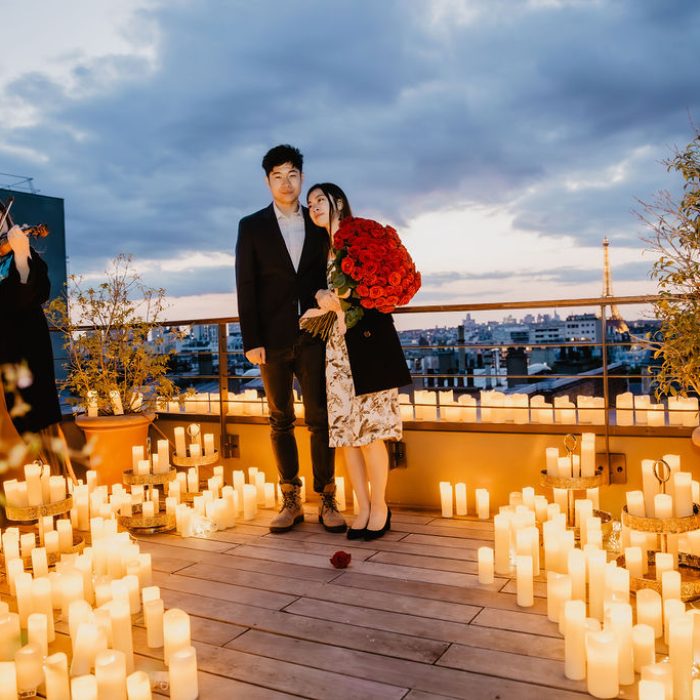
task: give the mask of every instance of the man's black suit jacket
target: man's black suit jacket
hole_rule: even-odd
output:
[[[302,207],[305,226],[305,238],[298,267],[295,271],[272,204],[265,208],[240,220],[236,248],[236,277],[238,305],[244,352],[256,347],[275,348],[291,347],[299,335],[299,314],[316,305],[315,295],[318,290],[327,288],[326,274],[330,239],[325,229],[315,226],[311,221],[307,209]]]

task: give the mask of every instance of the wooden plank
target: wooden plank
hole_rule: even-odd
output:
[[[299,640],[290,640],[254,630],[250,630],[233,641],[228,648],[234,648],[247,653],[300,664],[308,664],[315,669],[343,669],[346,678],[361,678],[381,683],[398,685],[457,698],[473,700],[493,700],[495,694],[526,700],[580,699],[581,695],[563,690],[531,685],[516,681],[437,666],[408,661]]]
[[[488,649],[492,649],[562,661],[564,657],[564,643],[563,638],[535,637],[530,634],[441,620],[429,619],[415,615],[383,611],[306,598],[300,598],[285,609],[287,613],[298,614],[330,621],[336,621],[378,629],[400,632],[415,636]]]
[[[472,620],[472,624],[529,633],[561,639],[557,624],[548,620],[546,616],[519,611],[489,608],[485,608]]]
[[[428,536],[436,536],[451,539],[480,541],[482,546],[488,544],[493,545],[494,539],[493,531],[467,527],[459,528],[449,528],[441,526],[406,524],[398,522],[394,525],[392,520],[392,530],[398,532],[420,534]]]
[[[365,700],[369,698],[380,700],[399,700],[407,693],[405,685],[400,687],[364,679],[351,677],[335,672],[279,659],[275,660],[262,656],[196,642],[198,670],[204,672],[265,688],[311,699],[325,700],[332,698],[339,700]],[[156,659],[162,659],[162,650],[146,650],[144,654]],[[134,644],[140,647],[143,641],[142,635],[135,634]],[[241,695],[247,700],[249,695]]]
[[[493,650],[489,650],[452,644],[436,664],[447,667],[542,685],[552,688],[581,692],[585,692],[585,682],[568,680],[565,676],[563,662]],[[532,637],[533,644],[537,643],[537,637]]]
[[[461,604],[509,610],[522,610],[517,606],[515,596],[476,588],[464,588],[396,579],[388,579],[380,576],[362,575],[348,571],[333,581],[334,585],[356,587],[368,590],[385,591],[427,599],[437,599]],[[533,608],[528,608],[528,613],[546,615],[546,600],[536,599]]]
[[[178,535],[166,534],[150,535],[147,539],[140,539],[139,543],[150,542],[169,544],[186,550],[190,549],[211,552],[223,552],[231,548],[230,543],[222,542],[218,542],[204,538],[183,538]]]
[[[456,560],[430,556],[381,551],[373,554],[368,561],[395,565],[429,569],[437,571],[449,571],[459,573],[478,574],[478,564],[474,561]]]
[[[484,542],[479,540],[469,539],[464,539],[456,537],[446,537],[438,535],[424,534],[414,534],[412,533],[405,536],[403,541],[409,543],[443,547],[476,552],[480,546],[484,546]]]
[[[544,576],[536,577],[533,584],[533,593],[535,597],[546,598],[546,580],[542,580]],[[502,587],[502,592],[515,595],[517,592],[517,584],[515,580],[511,579]],[[540,577],[540,581],[536,579]]]
[[[308,583],[306,595],[317,599],[381,610],[410,613],[432,619],[468,623],[481,610],[477,607],[434,600],[420,599],[391,592],[387,593],[332,585],[320,585]],[[230,593],[227,584],[212,582],[203,588],[201,581],[188,576],[174,575],[166,576],[155,572],[154,583],[162,588],[239,602],[233,596],[240,596],[237,586],[231,586],[233,593],[229,598],[224,597]],[[285,579],[279,579],[278,586],[286,587],[290,582]],[[274,606],[257,606],[274,609]],[[223,587],[223,594],[216,588]],[[294,599],[290,599],[287,604],[291,604]]]
[[[330,545],[314,543],[307,540],[279,540],[275,542],[266,539],[262,539],[251,545],[241,545],[235,550],[236,555],[268,559],[275,561],[282,561],[323,568],[330,567],[329,559],[337,551],[341,550],[350,553],[355,561],[360,561],[372,555],[373,551],[355,547],[346,540],[340,543],[334,543]]]
[[[485,520],[481,520],[473,516],[455,516],[452,518],[443,518],[436,515],[427,523],[422,524],[434,527],[438,527],[457,530],[466,529],[476,529],[485,532],[489,532],[493,535],[494,530],[493,519]]]

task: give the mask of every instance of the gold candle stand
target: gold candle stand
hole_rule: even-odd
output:
[[[160,510],[150,517],[144,516],[142,510],[143,504],[135,504],[132,508],[136,511],[129,516],[119,514],[118,523],[132,534],[137,535],[157,534],[172,531],[176,525],[175,517]],[[122,481],[127,486],[141,485],[145,488],[144,501],[151,500],[150,493],[154,490],[160,494],[157,503],[159,507],[161,500],[160,490],[166,484],[176,478],[177,470],[171,467],[168,472],[160,473],[136,474],[131,470],[124,470]]]

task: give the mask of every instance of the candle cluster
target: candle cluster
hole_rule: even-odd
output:
[[[467,501],[467,488],[465,483],[461,482],[455,484],[454,489],[451,482],[444,481],[439,483],[442,517],[447,518],[453,517],[453,513],[459,516],[464,516],[468,515]],[[490,498],[489,491],[484,488],[477,488],[475,491],[475,510],[476,514],[479,519],[488,519],[490,514]]]
[[[561,455],[559,448],[553,447],[545,448],[547,476],[563,478],[593,477],[597,471],[595,462],[596,456],[595,433],[582,433],[580,443],[580,455],[573,454]]]
[[[149,647],[164,647],[166,663],[169,667],[171,698],[194,700],[198,695],[195,651],[190,642],[189,618],[185,612],[177,609],[165,611],[158,588],[151,585],[151,557],[132,542],[128,534],[117,532],[117,520],[95,517],[89,523],[92,544],[80,553],[67,551],[73,546],[69,520],[56,521],[60,555],[53,570],[48,568],[46,555],[50,550],[48,536],[54,531],[43,524],[45,546],[36,547],[34,533],[20,534],[18,528],[8,528],[2,535],[3,555],[9,590],[16,612],[5,602],[0,603],[0,698],[14,698],[34,694],[43,683],[47,700],[81,700],[104,697],[144,700],[151,699],[151,685],[147,674],[134,669],[132,621],[142,610],[147,629]],[[70,653],[51,650],[56,638],[56,619],[66,623],[70,637]],[[32,571],[24,571],[27,549],[31,556]]]
[[[687,398],[678,396],[668,396],[667,412],[663,403],[652,403],[649,395],[633,395],[630,391],[616,396],[616,425],[621,426],[643,425],[656,426],[665,426],[667,419],[670,426],[679,426],[694,427],[698,425],[698,399],[694,397]]]
[[[85,410],[88,417],[97,417],[99,413],[99,402],[98,393],[93,390],[88,390],[86,399]],[[115,389],[109,391],[109,402],[113,415],[124,415],[124,409],[122,399],[119,391]],[[143,403],[143,394],[140,392],[132,392],[130,395],[129,407],[130,411],[135,412],[139,410]]]
[[[575,402],[570,400],[568,396],[558,396],[550,403],[541,395],[530,396],[522,393],[508,394],[497,391],[481,391],[479,398],[464,394],[455,399],[454,390],[431,391],[427,390],[415,390],[413,403],[409,395],[400,394],[402,420],[441,420],[455,422],[508,423],[517,424],[597,424],[601,425],[605,423],[605,406],[603,397],[576,396]]]
[[[210,433],[202,434],[200,425],[196,423],[192,423],[187,428],[187,435],[190,439],[189,445],[186,442],[186,432],[184,427],[179,426],[174,428],[175,454],[177,458],[190,458],[196,461],[204,457],[213,457],[215,454],[214,434]],[[158,441],[160,451],[160,443],[163,442],[167,445],[167,441]]]
[[[49,465],[34,464],[24,465],[25,482],[14,479],[3,481],[6,505],[15,508],[43,505],[60,502],[66,498],[68,491],[66,479],[59,475],[51,475]]]

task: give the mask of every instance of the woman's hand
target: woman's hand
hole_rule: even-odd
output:
[[[15,225],[9,231],[7,235],[8,242],[14,254],[15,265],[20,276],[20,280],[22,284],[26,283],[29,275],[29,268],[28,261],[31,256],[28,236],[20,227]]]

